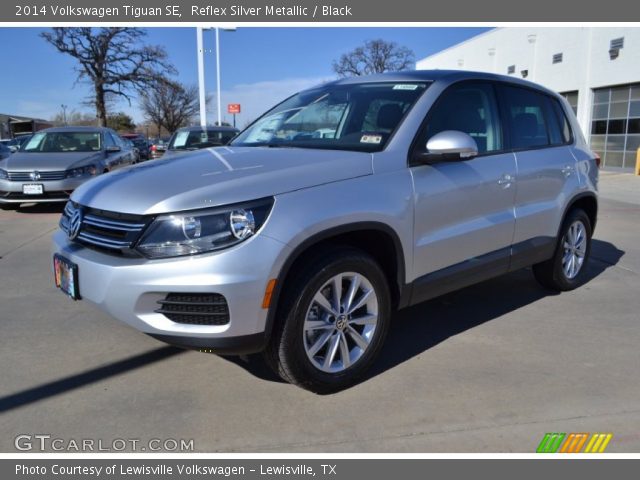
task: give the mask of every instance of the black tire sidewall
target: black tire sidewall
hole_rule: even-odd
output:
[[[287,362],[292,369],[292,373],[313,389],[320,392],[342,388],[356,382],[370,366],[377,356],[385,340],[389,325],[391,310],[391,299],[385,275],[375,261],[366,254],[350,252],[342,258],[335,254],[327,263],[311,272],[305,285],[300,285],[299,294],[286,319],[280,346],[280,355],[287,354]],[[304,325],[307,311],[315,294],[333,276],[347,272],[353,272],[364,275],[374,288],[378,303],[378,323],[369,347],[356,363],[342,372],[331,374],[317,369],[308,358],[304,346]]]

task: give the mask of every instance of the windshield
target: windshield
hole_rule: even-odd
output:
[[[183,130],[175,133],[172,137],[168,145],[169,150],[194,150],[218,146],[225,145],[234,137],[236,132],[232,131],[206,130]]]
[[[89,152],[101,150],[101,141],[99,132],[49,132],[47,133],[36,133],[23,147],[21,151],[29,153],[49,153],[72,152]]]
[[[257,146],[319,148],[364,151],[378,151],[382,149],[405,115],[428,86],[425,82],[411,83],[386,82],[348,85],[330,85],[296,94],[265,114],[245,130],[231,144],[235,146]]]

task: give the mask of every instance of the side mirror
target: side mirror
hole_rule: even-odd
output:
[[[440,132],[429,139],[426,145],[426,152],[418,152],[414,157],[415,164],[432,164],[450,161],[459,161],[469,159],[478,155],[478,148],[474,139],[466,133],[460,131],[450,130]]]
[[[106,147],[105,151],[108,153],[111,153],[120,152],[122,148],[116,145],[114,145]]]

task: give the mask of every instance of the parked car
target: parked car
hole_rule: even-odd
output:
[[[2,140],[1,142],[3,143],[14,153],[20,150],[21,146],[33,136],[29,134],[27,135],[21,135],[9,140]]]
[[[121,137],[132,142],[134,146],[139,152],[139,161],[144,161],[150,159],[150,146],[148,142],[143,135],[139,134],[121,134]]]
[[[74,192],[53,238],[58,285],[72,298],[83,298],[139,330],[174,345],[229,354],[263,352],[267,361],[283,379],[317,392],[329,392],[348,387],[362,377],[382,351],[393,311],[529,265],[540,284],[557,291],[574,289],[585,282],[593,231],[596,224],[598,162],[586,143],[571,108],[563,98],[546,88],[520,79],[483,73],[438,70],[408,72],[342,79],[294,95],[259,118],[228,145],[138,166],[91,181]]]
[[[128,139],[121,136],[119,136],[120,139],[127,147],[132,153],[133,157],[133,161],[131,162],[134,164],[139,163],[140,159],[140,152],[138,148],[136,147],[132,141]]]
[[[170,137],[159,138],[154,140],[151,144],[150,149],[150,158],[155,159],[162,157],[166,150],[167,145]]]
[[[47,129],[37,132],[18,152],[0,162],[0,206],[7,208],[17,207],[21,203],[48,202],[62,202],[67,201],[71,192],[89,179],[99,175],[132,163],[134,159],[133,152],[114,131],[104,128],[82,127],[63,127]]]
[[[7,158],[13,153],[10,148],[5,145],[4,143],[0,143],[0,160]]]
[[[170,155],[179,154],[184,152],[226,145],[236,136],[239,130],[232,127],[227,127],[223,126],[219,127],[207,126],[209,127],[195,126],[185,127],[179,129],[173,134],[168,143],[165,155]]]

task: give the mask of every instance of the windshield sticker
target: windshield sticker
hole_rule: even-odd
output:
[[[183,131],[177,133],[175,138],[173,147],[182,147],[186,145],[186,142],[189,135],[189,131]]]
[[[380,135],[369,135],[365,134],[364,136],[363,134],[360,140],[361,143],[376,144],[380,144],[382,140],[382,136]]]
[[[420,85],[414,84],[397,84],[393,86],[393,90],[416,90],[419,86]]]

